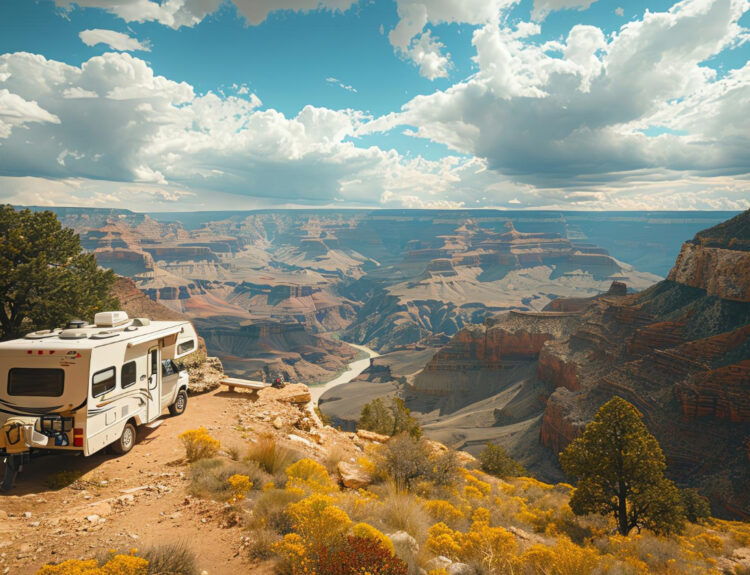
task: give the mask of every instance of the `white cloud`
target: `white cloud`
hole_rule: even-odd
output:
[[[350,92],[357,93],[357,89],[350,85],[345,84],[338,79],[334,77],[329,77],[325,79],[327,83],[337,86],[345,90]]]
[[[585,10],[597,0],[534,0],[534,6],[532,12],[532,17],[536,20],[543,20],[550,12],[564,10],[569,10],[573,9],[578,10]]]
[[[55,0],[56,5],[70,11],[75,5],[84,8],[101,8],[128,22],[141,22],[154,21],[173,28],[192,27],[199,23],[207,16],[218,10],[225,0],[166,0],[159,2],[152,0]],[[230,0],[249,24],[257,25],[264,21],[270,13],[288,10],[298,12],[318,10],[341,11],[348,10],[358,0]]]
[[[618,16],[623,17],[624,15],[624,9],[621,7],[617,7],[614,11],[614,13]]]
[[[657,181],[662,173],[710,176],[729,170],[737,175],[750,173],[750,65],[720,78],[702,62],[738,43],[746,32],[737,23],[750,4],[744,0],[685,0],[663,13],[646,12],[642,19],[630,22],[608,38],[595,26],[573,26],[564,42],[538,45],[497,24],[488,24],[474,32],[478,71],[474,76],[445,90],[414,98],[404,106],[402,112],[379,118],[365,129],[388,130],[401,125],[412,127],[407,133],[447,145],[456,151],[486,159],[488,167],[539,188],[582,188],[589,190],[621,180],[633,172]],[[659,125],[673,131],[652,139],[637,130]],[[559,201],[581,202],[582,197],[557,197]],[[591,195],[591,201],[610,202]]]
[[[0,139],[5,139],[10,138],[13,128],[24,127],[31,123],[50,123],[59,124],[60,121],[58,117],[50,113],[33,100],[27,100],[20,96],[12,93],[5,89],[0,89]]]
[[[419,68],[421,75],[431,80],[448,76],[448,72],[451,65],[450,54],[444,53],[444,45],[431,36],[431,32],[428,30],[416,37],[409,47],[405,52],[408,56]]]
[[[114,50],[121,51],[150,51],[150,45],[147,43],[142,43],[137,39],[123,33],[111,30],[99,29],[88,29],[80,32],[79,36],[83,43],[89,46],[94,46],[101,43],[105,44]]]

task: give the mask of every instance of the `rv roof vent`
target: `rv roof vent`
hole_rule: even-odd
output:
[[[123,311],[109,311],[107,312],[100,312],[96,314],[94,319],[96,327],[113,327],[121,325],[128,322],[129,320],[127,313]]]
[[[42,339],[56,336],[58,332],[51,330],[39,330],[41,331],[32,332],[23,336],[27,339]]]
[[[148,318],[143,317],[141,318],[135,318],[133,321],[133,325],[136,326],[149,326],[150,324],[150,319]]]
[[[65,327],[67,329],[79,329],[84,327],[88,324],[84,321],[79,319],[72,319],[67,322],[67,323]]]
[[[88,337],[87,331],[83,331],[74,329],[67,329],[60,332],[59,337],[62,339],[83,339]]]
[[[102,331],[91,335],[91,339],[106,339],[118,336],[120,335],[119,333],[111,331]]]
[[[130,332],[137,331],[139,327],[132,325],[129,326],[128,325],[125,329],[126,332]],[[136,321],[135,319],[134,321]]]

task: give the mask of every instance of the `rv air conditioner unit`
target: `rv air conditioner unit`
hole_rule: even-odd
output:
[[[94,320],[96,327],[114,327],[122,325],[128,322],[129,320],[127,313],[123,311],[111,311],[107,312],[101,312],[96,314]]]

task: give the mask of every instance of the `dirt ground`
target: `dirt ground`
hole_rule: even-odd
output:
[[[184,451],[178,436],[183,431],[203,426],[226,447],[243,443],[237,423],[245,419],[255,403],[248,393],[213,392],[191,397],[186,412],[180,417],[163,416],[161,425],[153,429],[139,428],[137,445],[124,457],[101,453],[87,458],[67,455],[47,455],[36,458],[19,475],[14,490],[0,495],[0,574],[20,575],[33,574],[44,564],[71,558],[90,558],[114,549],[122,550],[141,549],[161,544],[185,542],[197,554],[199,567],[210,575],[235,572],[270,573],[269,565],[250,566],[242,549],[243,531],[225,526],[224,503],[200,500],[188,495],[187,465],[182,459]],[[61,487],[49,488],[50,477],[61,472],[83,473],[82,479]]]

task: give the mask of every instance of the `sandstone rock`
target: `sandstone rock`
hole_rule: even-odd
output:
[[[306,404],[311,401],[311,397],[309,389],[305,384],[288,384],[283,389],[268,387],[263,389],[258,392],[259,397],[264,400],[272,400],[294,404]]]
[[[189,368],[189,391],[192,393],[202,393],[210,391],[219,387],[221,380],[224,376],[223,366],[220,359],[216,357],[207,357],[203,363],[197,366]]]
[[[686,285],[703,289],[710,295],[715,295],[725,299],[746,302],[750,302],[750,252],[697,245],[692,242],[685,242],[675,264],[666,279]]]
[[[337,466],[337,470],[342,483],[345,487],[353,489],[358,489],[366,486],[372,483],[372,477],[362,468],[358,465],[344,461],[340,461]]]
[[[359,438],[367,441],[371,441],[380,443],[384,443],[388,441],[391,437],[385,435],[379,434],[371,431],[365,430],[358,430],[357,435]]]
[[[415,563],[419,552],[419,546],[415,538],[404,531],[399,531],[388,535],[394,546],[395,554],[401,559],[411,565]]]
[[[278,430],[280,430],[283,426],[283,421],[280,416],[279,418],[278,415],[273,421],[272,426]]]
[[[449,575],[474,575],[475,571],[470,565],[463,563],[455,562],[457,563],[453,563],[446,569]]]

